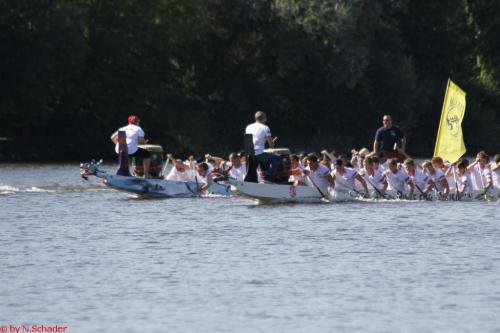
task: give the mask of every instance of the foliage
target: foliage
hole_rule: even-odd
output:
[[[0,119],[4,125],[0,136],[16,139],[7,154],[3,143],[3,158],[30,160],[64,160],[114,156],[109,134],[124,124],[128,114],[138,114],[150,141],[162,144],[166,150],[181,154],[191,151],[223,154],[242,148],[242,131],[257,109],[266,110],[273,134],[279,136],[279,143],[294,150],[349,149],[353,147],[370,146],[383,114],[389,113],[407,131],[410,154],[432,155],[446,82],[449,76],[468,93],[468,105],[464,122],[465,140],[470,152],[485,148],[493,154],[500,137],[500,70],[498,32],[500,21],[495,15],[500,4],[492,0],[419,1],[415,0],[210,0],[129,0],[117,1],[95,0],[2,0],[0,6]]]

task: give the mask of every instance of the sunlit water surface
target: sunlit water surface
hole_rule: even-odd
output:
[[[236,197],[226,198],[139,200],[104,187],[95,178],[88,182],[79,179],[78,165],[22,165],[2,164],[0,168],[0,324],[68,325],[68,332],[459,332],[500,332],[500,204],[480,202],[413,202],[275,205],[259,206],[248,200]]]

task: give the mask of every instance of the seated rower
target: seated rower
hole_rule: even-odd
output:
[[[167,154],[167,157],[171,162],[173,166],[169,173],[165,179],[172,181],[179,181],[186,182],[195,181],[194,174],[188,165],[184,164],[181,159],[174,159],[171,154]]]
[[[455,186],[455,180],[453,176],[453,168],[452,164],[447,161],[443,161],[442,157],[436,156],[431,159],[431,162],[434,168],[442,171],[447,179],[450,190],[450,192],[456,191]]]
[[[329,171],[331,171],[330,169],[331,165],[331,161],[328,159],[323,159],[318,162],[329,169]]]
[[[307,157],[307,167],[303,171],[304,176],[310,180],[310,186],[317,187],[324,193],[328,190],[328,187],[334,187],[334,182],[329,169],[323,165],[318,162],[317,156],[313,154],[309,154]]]
[[[325,149],[321,151],[321,155],[322,153],[324,157],[323,159],[325,159],[325,157],[329,159],[331,163],[332,163],[338,159],[339,159],[340,155],[338,151],[332,150],[332,152],[329,152]]]
[[[406,158],[403,164],[404,164],[407,173],[410,177],[414,184],[414,185],[423,197],[426,198],[429,191],[433,188],[434,184],[433,180],[416,167],[416,164],[414,160],[410,158]]]
[[[483,191],[486,189],[485,178],[489,178],[488,177],[489,172],[485,170],[489,170],[489,157],[485,151],[480,151],[476,156],[475,161],[469,164],[467,168],[471,176],[472,183],[473,189],[479,191]]]
[[[205,162],[212,161],[216,163],[211,163],[215,169],[223,169],[226,162],[224,159],[219,157],[213,156],[209,154],[205,154]]]
[[[195,181],[197,184],[197,190],[198,192],[202,192],[208,189],[213,183],[212,172],[211,174],[212,168],[205,162],[201,162],[203,163],[199,163],[196,167],[196,172]]]
[[[364,166],[364,160],[370,153],[370,151],[366,148],[362,148],[361,150],[357,151],[356,149],[352,149],[351,152],[352,156],[350,162],[354,169],[359,170],[363,168]]]
[[[500,154],[496,154],[494,157],[494,163],[491,164],[492,178],[493,182],[493,186],[497,192],[500,192]]]
[[[449,185],[449,184],[444,174],[441,170],[437,169],[434,168],[431,161],[430,162],[429,160],[424,162],[422,166],[424,170],[425,173],[433,180],[436,190],[444,196],[444,198],[447,198],[450,192]]]
[[[472,183],[469,172],[467,170],[467,163],[464,161],[460,161],[457,165],[457,193],[459,198],[462,196],[471,194],[473,190],[472,187]]]
[[[377,195],[383,197],[388,186],[387,182],[381,171],[375,169],[373,159],[372,157],[366,157],[363,161],[363,168],[358,173],[366,180],[368,188],[374,190],[371,192]]]
[[[434,168],[437,169],[441,170],[443,173],[447,173],[446,172],[450,166],[450,164],[449,163],[445,163],[441,157],[437,156],[436,156],[431,159],[431,163]]]
[[[386,160],[383,156],[379,157],[374,155],[371,156],[373,163],[373,167],[377,170],[379,170],[382,174],[387,168],[387,164]]]
[[[389,159],[387,165],[388,165],[387,169],[382,173],[386,178],[389,185],[389,190],[395,191],[400,196],[406,196],[411,199],[414,193],[414,184],[412,180],[405,170],[399,168],[398,162],[398,158]]]
[[[300,163],[298,155],[292,154],[290,157],[291,166],[290,171],[291,174],[288,181],[294,184],[294,186],[298,186],[307,185],[308,183],[304,176],[303,172],[306,168]]]
[[[332,177],[335,182],[334,185],[334,189],[343,190],[355,190],[355,180],[358,180],[362,185],[364,189],[366,198],[370,198],[370,194],[366,182],[360,174],[355,170],[349,167],[345,167],[342,159],[337,159],[333,165],[333,170],[331,173]]]
[[[226,167],[224,171],[224,173],[233,178],[234,178],[239,181],[244,181],[245,176],[247,172],[246,164],[242,164],[240,156],[236,153],[234,152],[229,154],[229,161],[230,162],[226,163]]]
[[[480,156],[480,158],[474,163],[477,163],[479,172],[480,173],[482,189],[486,192],[493,188],[493,182],[492,173],[489,167],[490,165],[490,161],[489,156],[485,153]]]

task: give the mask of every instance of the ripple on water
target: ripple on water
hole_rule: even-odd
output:
[[[132,200],[95,182],[85,183],[79,179],[77,166],[48,166],[0,168],[1,247],[0,254],[0,313],[6,322],[67,323],[76,331],[89,332],[102,330],[147,331],[236,331],[240,332],[395,331],[420,332],[499,331],[498,312],[500,305],[500,245],[499,204],[479,202],[395,202],[256,206],[253,202],[240,198],[213,198],[157,200]]]

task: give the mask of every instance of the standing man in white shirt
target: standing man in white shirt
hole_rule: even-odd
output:
[[[266,141],[271,149],[274,145],[270,129],[266,124],[267,120],[266,114],[260,110],[255,113],[255,122],[247,126],[245,132],[247,134],[252,134],[255,153],[254,157],[257,165],[261,163],[267,165],[268,167],[265,178],[264,179],[272,181],[276,175],[280,159],[277,155],[271,154],[264,152]]]
[[[119,153],[118,135],[118,131],[124,131],[126,134],[126,140],[128,155],[128,157],[135,157],[142,158],[143,162],[144,178],[150,178],[149,169],[151,161],[150,153],[146,150],[137,146],[140,144],[145,144],[149,141],[145,139],[145,133],[139,125],[140,121],[139,117],[135,115],[130,115],[128,118],[128,125],[120,128],[112,134],[111,139],[116,145],[115,149],[116,153]]]

